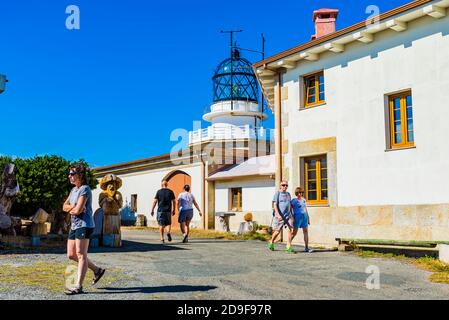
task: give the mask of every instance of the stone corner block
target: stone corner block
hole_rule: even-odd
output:
[[[448,263],[449,265],[449,245],[444,244],[440,244],[438,245],[439,253],[439,260],[445,263]]]

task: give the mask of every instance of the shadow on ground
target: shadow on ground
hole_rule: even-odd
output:
[[[182,250],[189,250],[186,248],[181,248],[176,246],[170,245],[166,245],[158,243],[148,243],[135,241],[123,240],[122,243],[122,247],[118,248],[99,247],[95,248],[89,248],[89,253],[113,253],[136,252],[165,251]],[[57,247],[47,248],[43,247],[39,248],[11,249],[6,249],[1,251],[0,255],[17,254],[66,254],[66,242]]]
[[[146,294],[157,293],[172,293],[189,292],[202,291],[202,292],[216,289],[216,286],[200,286],[178,285],[174,285],[172,286],[146,287],[137,287],[121,288],[107,287],[99,288],[99,290],[106,290],[106,292],[97,292],[94,294],[117,294],[142,293]]]

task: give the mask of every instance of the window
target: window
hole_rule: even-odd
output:
[[[131,211],[135,213],[137,212],[137,194],[133,194],[132,196],[131,194]]]
[[[328,205],[328,187],[327,164],[327,160],[325,154],[324,156],[314,157],[304,159],[305,169],[305,175],[306,197],[307,201],[311,204],[324,205]]]
[[[231,188],[231,211],[242,211],[242,188]]]
[[[305,102],[304,104],[305,108],[314,106],[325,103],[325,98],[324,77],[324,73],[320,72],[309,76],[304,77],[305,98]]]
[[[414,138],[413,117],[412,100],[411,91],[400,94],[389,96],[390,132],[390,145],[391,149],[398,148],[410,147],[414,146]]]

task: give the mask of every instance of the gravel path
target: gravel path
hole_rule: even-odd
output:
[[[89,258],[103,267],[122,269],[116,281],[109,283],[103,280],[94,288],[85,287],[87,294],[70,297],[34,286],[13,286],[0,281],[0,299],[85,299],[94,300],[113,299],[124,300],[161,299],[165,300],[188,299],[369,299],[449,299],[449,285],[431,283],[427,280],[430,274],[411,265],[390,259],[363,259],[351,253],[327,252],[301,253],[290,255],[283,252],[283,246],[279,245],[274,253],[266,249],[266,243],[258,241],[234,241],[203,239],[191,239],[189,243],[183,245],[177,237],[171,244],[159,244],[157,233],[147,231],[124,230],[123,235],[123,247],[117,250],[99,248],[90,250]],[[43,262],[68,264],[64,251],[50,253],[42,253],[8,254],[0,255],[0,268],[5,265],[23,266]],[[368,266],[375,266],[380,272],[380,290],[368,290],[365,283],[369,275],[365,272]]]

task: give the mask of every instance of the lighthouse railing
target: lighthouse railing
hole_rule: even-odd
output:
[[[207,128],[194,131],[189,133],[189,143],[192,144],[201,142],[205,142],[213,140],[222,140],[245,139],[256,139],[274,140],[273,131],[272,129],[268,129],[261,127],[253,127],[249,125],[242,126],[211,126]]]
[[[221,101],[223,102],[218,102],[214,103],[211,107],[211,113],[220,112],[229,112],[233,111],[250,112],[260,112],[258,104],[252,101],[234,101],[232,106],[230,101]]]

